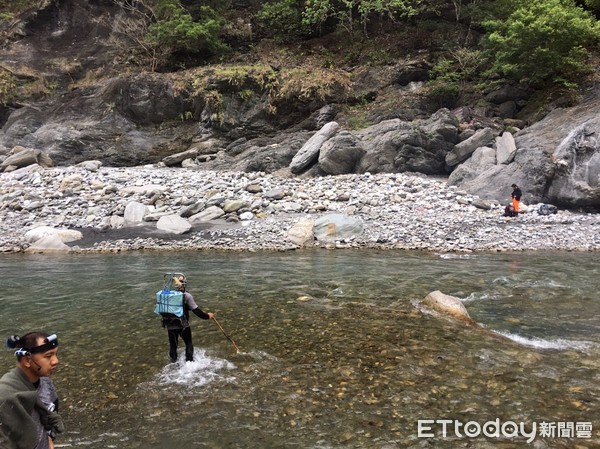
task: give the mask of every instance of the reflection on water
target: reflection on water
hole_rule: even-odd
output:
[[[526,447],[525,439],[444,437],[417,438],[417,423],[421,418],[484,422],[494,420],[522,422],[593,423],[591,438],[537,437],[540,447],[600,446],[600,299],[600,273],[593,254],[513,254],[451,255],[370,251],[308,251],[284,253],[235,253],[208,252],[46,256],[3,255],[0,259],[1,336],[37,328],[59,333],[61,365],[55,379],[69,432],[60,439],[60,447],[113,448],[332,448],[479,447]],[[187,273],[190,290],[203,310],[213,312],[241,349],[239,355],[214,323],[191,317],[196,352],[194,362],[169,364],[167,335],[153,311],[154,293],[161,288],[164,272],[179,271]],[[483,331],[421,313],[413,304],[435,289],[462,298],[472,317],[485,327]],[[4,372],[15,362],[8,350],[0,360]]]

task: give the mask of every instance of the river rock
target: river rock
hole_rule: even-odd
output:
[[[71,248],[62,241],[60,237],[56,234],[51,234],[41,238],[25,249],[25,252],[32,253],[64,252],[70,252]]]
[[[438,290],[430,293],[422,300],[422,304],[445,315],[461,320],[469,322],[473,322],[464,305],[460,299],[449,295],[447,295]]]
[[[296,245],[301,246],[307,246],[313,243],[315,238],[314,233],[314,227],[315,223],[314,220],[304,218],[300,220],[289,229],[287,235],[288,240]]]
[[[206,206],[206,201],[198,201],[190,205],[184,207],[180,214],[181,217],[188,218],[195,214],[196,214],[202,211]]]
[[[211,206],[201,212],[193,215],[189,219],[190,223],[200,222],[204,222],[216,219],[221,217],[226,214],[224,210],[217,206]]]
[[[76,165],[83,168],[89,171],[94,172],[98,171],[98,169],[104,164],[100,161],[98,160],[87,160],[89,161],[84,161]]]
[[[76,230],[62,229],[52,227],[48,226],[40,226],[30,230],[25,233],[25,241],[32,243],[37,241],[45,237],[50,236],[57,236],[62,242],[66,243],[74,241],[80,240],[84,237],[81,232]]]
[[[363,223],[360,219],[342,214],[329,214],[315,220],[314,227],[314,234],[318,241],[323,241],[342,240],[362,234],[364,228]]]
[[[134,201],[127,204],[125,208],[124,215],[124,227],[136,226],[143,223],[144,216],[147,214],[148,210],[147,206],[139,202]]]
[[[12,155],[8,156],[0,165],[0,171],[6,170],[12,166],[11,170],[35,164],[38,164],[44,168],[48,168],[54,165],[49,156],[40,150],[27,148],[16,145],[12,151]]]
[[[173,214],[160,217],[158,221],[156,226],[158,230],[167,232],[171,234],[184,234],[190,231],[192,227],[190,223],[186,219],[174,214]]]
[[[228,199],[224,201],[223,206],[222,208],[225,213],[235,212],[243,208],[248,206],[248,203],[246,201],[237,199]]]

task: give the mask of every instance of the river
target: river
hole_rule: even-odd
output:
[[[593,253],[440,254],[393,251],[314,250],[289,252],[137,252],[114,254],[54,255],[1,254],[0,327],[2,338],[39,328],[59,335],[61,364],[53,379],[61,397],[60,410],[67,427],[56,447],[89,448],[382,448],[534,447],[543,448],[600,447],[600,268]],[[216,323],[191,317],[195,348],[195,361],[168,364],[168,340],[158,316],[153,313],[155,293],[162,288],[164,272],[185,272],[190,290],[203,310],[214,312],[225,333],[242,349],[239,354]],[[473,318],[484,330],[435,316],[420,307],[419,301],[434,289],[461,298]],[[0,360],[2,373],[14,366],[14,356],[7,349]]]

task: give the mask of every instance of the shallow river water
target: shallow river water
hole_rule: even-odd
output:
[[[499,448],[531,447],[544,448],[600,447],[600,270],[595,253],[539,253],[458,255],[383,251],[333,251],[320,250],[276,253],[166,252],[52,256],[15,254],[0,256],[0,335],[21,334],[36,328],[59,334],[61,364],[53,379],[61,397],[60,410],[68,428],[56,447],[91,448],[452,448],[456,447]],[[221,326],[242,350],[239,354],[215,323],[191,317],[195,348],[195,362],[168,364],[168,338],[153,310],[155,293],[162,288],[164,272],[180,271],[188,275],[189,289],[203,310],[214,312]],[[420,307],[419,300],[435,289],[460,298],[482,330],[432,315]],[[0,359],[2,373],[14,365],[14,356],[6,349]]]

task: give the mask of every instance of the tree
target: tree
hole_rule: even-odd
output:
[[[177,0],[160,0],[156,9],[156,21],[149,26],[147,39],[158,46],[167,46],[174,52],[182,50],[194,53],[206,52],[217,53],[224,50],[227,46],[219,39],[218,34],[225,21],[209,6],[200,6],[200,16],[196,21],[186,9],[181,6]]]
[[[366,35],[368,22],[375,16],[383,17],[392,20],[410,17],[432,8],[433,3],[422,0],[307,0],[303,15],[303,22],[311,28],[319,28],[329,19],[334,19],[342,27],[351,34],[354,32],[354,24],[358,23]]]
[[[264,33],[271,36],[283,39],[281,40],[293,39],[303,34],[305,28],[302,22],[302,8],[298,4],[297,0],[277,0],[275,1],[263,3],[260,10],[257,15],[258,21]]]
[[[489,32],[486,39],[486,47],[493,62],[492,69],[509,79],[529,82],[535,86],[543,86],[552,83],[564,83],[575,82],[588,68],[586,61],[587,50],[598,43],[600,36],[600,28],[597,21],[587,12],[576,6],[572,0],[532,0],[524,3],[518,1],[511,4],[515,7],[506,20],[491,20],[483,23]]]
[[[227,46],[220,40],[219,34],[224,24],[224,19],[210,7],[200,4],[194,6],[195,17],[176,0],[113,0],[115,4],[121,7],[123,14],[117,16],[114,26],[115,38],[112,44],[123,51],[123,55],[127,55],[128,59],[140,65],[148,65],[150,69],[154,71],[160,66],[168,65],[169,60],[175,55],[182,52],[193,54],[218,54],[226,50]]]
[[[597,16],[600,15],[600,0],[584,0],[583,2],[586,7]]]

